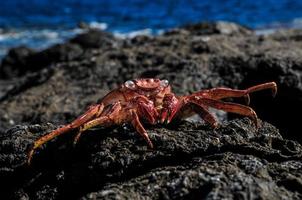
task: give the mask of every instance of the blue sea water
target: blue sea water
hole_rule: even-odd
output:
[[[90,25],[116,34],[120,36],[132,36],[138,34],[154,34],[170,28],[180,26],[185,24],[203,21],[233,21],[252,28],[259,29],[274,29],[282,27],[286,27],[302,28],[302,0],[123,0],[14,0],[1,0],[0,9],[0,58],[5,55],[8,49],[12,47],[23,45],[38,49],[43,49],[53,44],[62,42],[83,30],[76,27],[80,22],[84,22]]]

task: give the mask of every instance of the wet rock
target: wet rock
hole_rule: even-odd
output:
[[[83,199],[128,199],[126,198],[139,199],[143,198],[150,199],[248,199],[251,197],[258,199],[276,199],[280,198],[289,199],[297,199],[301,198],[301,193],[300,195],[294,191],[289,192],[273,177],[269,175],[270,171],[282,168],[274,165],[250,155],[242,155],[234,153],[226,153],[212,156],[209,156],[205,159],[195,159],[193,170],[192,165],[178,166],[172,166],[162,167],[152,170],[146,174],[138,177],[133,178],[128,181],[121,184],[112,183],[105,186],[102,190],[88,194]],[[245,165],[250,165],[256,171],[253,173],[245,169]],[[300,171],[295,169],[292,173],[298,175]],[[301,189],[301,183],[296,185]],[[284,162],[281,164],[285,165],[289,162]]]
[[[112,34],[95,29],[91,29],[86,33],[81,34],[70,40],[71,43],[75,43],[80,45],[84,48],[98,48],[111,47],[116,44],[117,40]]]
[[[0,66],[0,74],[1,74],[0,78],[4,78],[6,79],[29,75],[27,74],[39,71],[46,67],[48,67],[53,63],[59,62],[68,61],[79,59],[80,56],[83,52],[79,45],[67,43],[65,44],[61,44],[55,45],[43,51],[34,53],[34,51],[25,47],[22,47],[10,50],[7,56],[3,60]]]
[[[33,54],[34,54],[34,50],[31,49],[23,46],[19,47],[17,47],[10,50],[7,55],[2,61],[0,67],[0,78],[4,79],[8,79],[13,77],[22,75],[27,71],[31,70],[30,67],[27,62],[27,57]]]
[[[83,52],[82,48],[79,45],[68,43],[64,44],[58,44],[51,47],[32,56],[28,58],[29,65],[30,64],[31,64],[35,66],[40,66],[40,68],[42,68],[50,65],[50,64],[58,62],[78,60]]]
[[[7,131],[1,139],[0,146],[0,174],[2,183],[9,181],[9,186],[2,195],[15,198],[21,195],[36,199],[56,198],[113,199],[142,198],[146,196],[152,199],[168,199],[225,198],[229,199],[238,198],[247,198],[252,195],[256,198],[275,198],[279,197],[295,199],[301,198],[301,169],[302,147],[296,142],[283,139],[277,129],[268,123],[262,122],[260,128],[256,129],[248,118],[231,121],[214,130],[207,126],[197,123],[184,122],[180,124],[174,124],[167,127],[157,126],[148,126],[148,132],[156,148],[149,151],[144,140],[137,135],[132,129],[114,128],[102,128],[91,130],[84,134],[76,147],[71,146],[75,131],[54,139],[36,152],[31,166],[27,166],[27,152],[35,139],[55,128],[52,124],[44,125],[18,126]],[[18,180],[17,182],[8,180]]]

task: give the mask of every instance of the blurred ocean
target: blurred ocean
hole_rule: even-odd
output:
[[[236,22],[249,27],[254,28],[262,32],[274,30],[280,28],[302,28],[302,0],[190,0],[81,0],[1,0],[0,11],[0,59],[7,53],[8,48],[24,45],[37,49],[43,49],[53,44],[62,42],[67,39],[83,31],[77,26],[81,22],[85,22],[90,26],[111,32],[122,37],[132,37],[138,34],[156,34],[168,29],[190,23],[205,21],[229,21]]]

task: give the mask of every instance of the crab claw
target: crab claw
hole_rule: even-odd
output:
[[[155,124],[156,122],[156,118],[157,120],[158,113],[156,109],[154,109],[154,105],[152,101],[145,101],[140,100],[138,103],[139,107],[138,106],[138,110],[141,116],[144,116],[151,124]]]
[[[167,122],[165,123],[170,123],[175,114],[178,110],[179,104],[179,100],[175,97],[176,96],[172,94],[168,94],[164,97],[163,102],[163,106],[160,120],[161,120],[162,123]]]
[[[160,119],[160,122],[163,123],[166,121],[168,115],[168,111],[165,107],[164,109],[163,107]]]

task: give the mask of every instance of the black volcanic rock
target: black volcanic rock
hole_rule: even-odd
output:
[[[220,23],[202,23],[171,30],[159,36],[140,36],[122,39],[98,30],[89,30],[62,44],[58,44],[39,52],[24,47],[11,50],[1,63],[0,72],[0,182],[6,186],[1,191],[3,197],[18,199],[63,199],[72,198],[95,199],[138,199],[149,196],[153,199],[187,199],[206,198],[246,199],[251,198],[274,199],[301,199],[302,190],[301,177],[301,142],[299,118],[295,116],[302,111],[302,71],[301,30],[283,30],[270,35],[259,35],[251,30],[235,24],[219,22]],[[262,82],[275,81],[278,86],[278,95],[273,99],[269,91],[263,91],[251,94],[251,105],[256,111],[261,120],[271,122],[274,126],[264,122],[257,131],[249,119],[236,119],[223,124],[221,128],[214,130],[197,122],[184,122],[180,124],[147,126],[148,131],[156,146],[156,150],[148,150],[145,143],[131,128],[115,127],[104,129],[87,130],[76,147],[72,147],[73,131],[48,143],[35,154],[32,166],[26,166],[27,153],[36,138],[52,130],[59,125],[69,122],[84,112],[87,106],[96,102],[119,84],[136,77],[155,77],[168,79],[174,92],[178,95],[188,94],[202,89],[222,86],[243,89]],[[229,120],[239,116],[221,116],[222,120]],[[229,99],[241,103],[242,99]]]
[[[301,198],[302,146],[295,142],[283,139],[277,129],[267,123],[262,122],[260,128],[256,129],[251,120],[245,119],[231,121],[215,130],[196,122],[192,123],[186,122],[165,127],[160,126],[148,128],[149,135],[155,146],[155,150],[148,150],[144,140],[137,135],[132,129],[114,128],[101,128],[89,131],[83,135],[76,147],[71,146],[74,132],[57,138],[53,141],[48,143],[34,155],[32,166],[27,166],[27,153],[34,139],[48,132],[55,127],[50,124],[44,125],[18,126],[9,130],[3,135],[0,145],[0,170],[1,182],[6,185],[3,196],[14,198],[25,196],[31,199],[83,198],[94,199],[124,199],[129,198],[134,199],[146,196],[153,199],[225,198],[229,199],[240,198],[246,198],[251,195],[257,198],[267,199],[279,197],[297,199]]]
[[[99,48],[110,47],[115,46],[118,40],[112,34],[95,29],[88,29],[90,30],[86,33],[81,34],[70,40],[71,43],[75,43],[80,45],[84,48]]]
[[[14,48],[10,49],[6,57],[1,61],[0,70],[0,78],[4,79],[8,79],[13,77],[22,75],[29,70],[30,67],[27,62],[27,57],[33,54],[34,54],[34,50],[31,49],[24,46]]]

